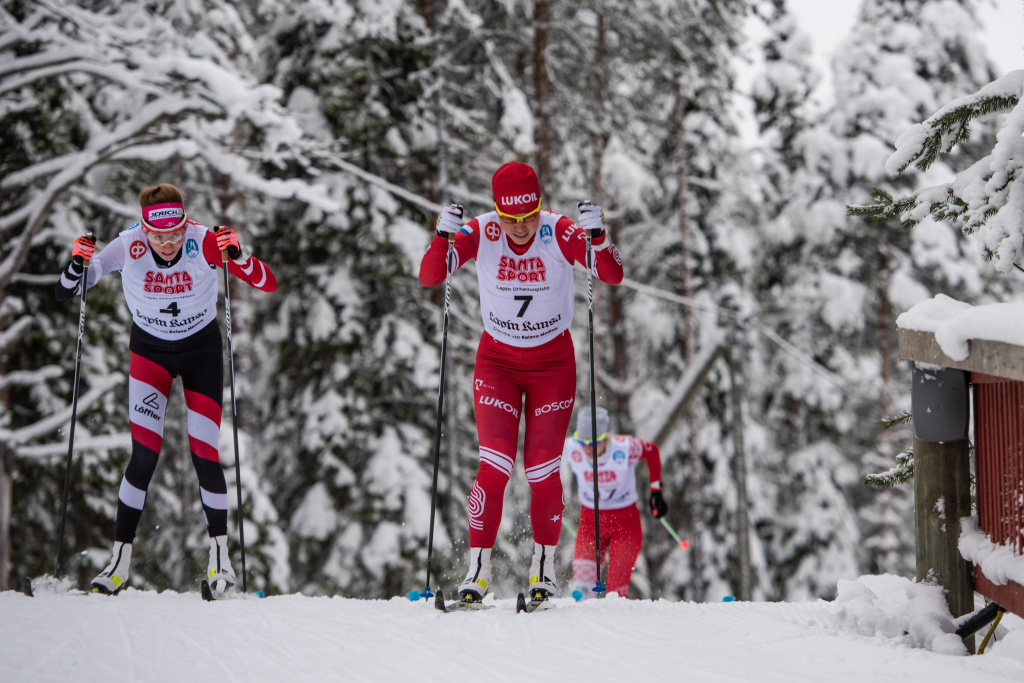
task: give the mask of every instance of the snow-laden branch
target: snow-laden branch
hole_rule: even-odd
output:
[[[21,317],[16,321],[5,329],[0,332],[0,351],[5,351],[13,345],[20,337],[34,322],[34,318],[30,315],[26,315]]]
[[[69,406],[31,425],[14,430],[0,430],[0,440],[18,452],[21,447],[35,440],[62,427],[70,421],[73,406]],[[78,398],[78,410],[83,411],[87,410],[98,401],[106,392],[122,383],[125,378],[120,372],[97,378],[89,390]]]
[[[32,386],[48,380],[52,380],[61,377],[64,371],[60,366],[54,365],[49,365],[33,370],[25,370],[9,372],[0,376],[0,391],[11,386]]]
[[[5,191],[30,185],[41,178],[60,172],[66,176],[69,171],[79,175],[101,159],[109,157],[114,151],[159,122],[190,114],[199,114],[209,116],[220,116],[224,111],[208,101],[197,98],[178,98],[166,97],[146,104],[134,115],[111,131],[95,136],[82,152],[46,160],[7,175],[0,182],[0,189]]]
[[[978,234],[985,258],[995,260],[994,268],[1003,273],[1010,271],[1024,246],[1024,106],[1021,96],[1024,86],[1024,69],[1003,76],[972,95],[956,99],[943,107],[923,123],[911,127],[897,138],[896,150],[886,162],[886,170],[901,172],[912,164],[921,170],[929,168],[941,152],[950,152],[958,144],[969,138],[969,122],[1010,109],[990,154],[958,174],[951,183],[927,188],[897,199],[881,189],[872,190],[873,204],[847,206],[847,214],[862,216],[876,222],[899,220],[904,229],[909,229],[930,216],[937,221],[959,222],[965,235]]]
[[[75,440],[73,452],[99,451],[118,449],[131,450],[132,444],[130,431],[119,433],[95,436],[89,435],[83,435]],[[62,442],[28,446],[20,446],[15,449],[16,455],[23,458],[42,458],[59,456],[67,453],[68,445]]]
[[[14,59],[0,63],[0,80],[15,74],[30,74],[38,70],[46,70],[51,67],[81,60],[95,59],[98,55],[94,52],[75,47],[48,51]],[[22,79],[15,79],[4,83],[0,89],[0,93],[10,89],[7,85],[12,82],[17,82]]]

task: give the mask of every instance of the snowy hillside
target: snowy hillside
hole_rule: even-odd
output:
[[[261,599],[252,596],[206,604],[195,594],[127,590],[119,597],[60,595],[40,589],[34,599],[12,591],[0,594],[0,679],[8,683],[27,681],[411,681],[673,681],[908,681],[989,683],[1024,680],[1024,623],[1008,614],[999,640],[984,655],[967,657],[958,638],[946,632],[953,627],[938,590],[889,575],[840,582],[838,600],[795,603],[679,603],[610,599],[576,604],[570,599],[558,599],[556,611],[517,616],[512,599],[495,600],[496,609],[478,613],[442,614],[425,604],[397,597],[387,601],[284,596]]]

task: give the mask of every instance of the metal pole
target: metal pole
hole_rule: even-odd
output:
[[[448,329],[452,273],[454,261],[454,246],[455,234],[451,232],[448,236],[448,247],[446,259],[446,281],[443,314],[441,356],[440,373],[437,404],[437,416],[435,436],[433,470],[430,509],[430,521],[429,525],[425,588],[421,595],[422,599],[428,599],[434,595],[429,588],[436,506],[436,500],[442,427],[447,347],[447,333]]]
[[[85,315],[87,297],[89,260],[83,260],[82,290],[78,330],[76,361],[73,385],[72,414],[69,435],[69,444],[66,465],[64,486],[60,516],[58,538],[58,547],[55,576],[60,577],[62,573],[62,558],[63,542],[67,508],[69,499],[71,476],[73,447],[76,422],[80,377],[80,373],[84,335]]]
[[[235,381],[233,361],[232,334],[229,285],[228,258],[226,252],[222,252],[225,290],[225,310],[226,332],[228,346],[232,420],[237,499],[237,514],[241,555],[242,581],[243,594],[247,592],[246,567],[244,533],[242,493],[241,488],[236,400]]]
[[[589,348],[590,366],[590,393],[592,438],[591,442],[594,496],[594,518],[595,540],[596,574],[596,585],[592,590],[600,595],[607,591],[601,580],[601,561],[599,523],[599,498],[597,452],[598,447],[596,419],[597,404],[596,399],[596,385],[594,347],[593,283],[592,271],[593,267],[592,231],[585,231],[586,247],[588,299]]]

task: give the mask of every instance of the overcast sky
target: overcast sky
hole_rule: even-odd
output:
[[[988,45],[990,57],[1003,72],[1024,68],[1024,0],[976,0],[979,16],[990,39]],[[827,68],[829,51],[843,39],[854,20],[863,0],[789,0],[787,5],[798,17],[805,31],[811,35],[815,43],[814,49],[821,59],[816,61],[823,69]]]

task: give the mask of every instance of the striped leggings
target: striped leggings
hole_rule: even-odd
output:
[[[223,375],[223,348],[218,324],[214,322],[184,340],[170,341],[157,338],[133,326],[130,341],[131,360],[129,386],[129,398],[132,444],[132,453],[119,489],[115,541],[129,543],[134,540],[145,503],[147,491],[158,461],[162,444],[166,409],[173,378],[181,376],[186,401],[189,444],[192,460],[198,479],[205,520],[210,537],[227,534],[227,493],[226,482],[220,461],[218,444],[222,411]]]

